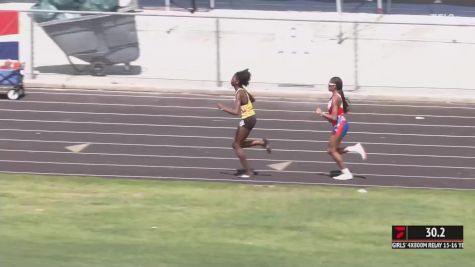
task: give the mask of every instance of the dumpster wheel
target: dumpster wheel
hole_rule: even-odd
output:
[[[125,71],[130,72],[132,71],[132,67],[129,62],[128,63],[124,63],[124,67]]]
[[[10,89],[9,91],[8,89],[7,95],[8,99],[13,100],[17,100],[19,99],[21,94],[20,90],[16,89]]]
[[[106,72],[106,68],[107,66],[103,61],[97,60],[99,61],[94,61],[90,63],[91,71],[92,75],[97,76],[105,76]]]

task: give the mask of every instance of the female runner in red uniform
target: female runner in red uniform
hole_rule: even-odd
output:
[[[324,112],[317,106],[316,113],[327,119],[332,124],[333,128],[328,145],[328,154],[332,157],[339,167],[341,171],[341,174],[332,178],[339,180],[349,180],[353,178],[352,174],[346,166],[343,160],[342,154],[349,152],[354,152],[359,153],[364,160],[366,160],[367,156],[363,147],[359,142],[355,145],[346,147],[340,147],[342,140],[347,133],[349,127],[344,114],[348,112],[349,106],[343,92],[343,86],[341,78],[337,77],[332,77],[328,85],[328,88],[332,95],[328,104],[328,112]]]
[[[251,74],[246,68],[245,70],[235,73],[231,80],[231,84],[235,90],[235,104],[233,108],[228,108],[218,102],[218,108],[223,111],[236,116],[240,116],[241,119],[235,135],[234,141],[232,145],[233,148],[240,161],[243,168],[243,173],[237,175],[242,178],[248,178],[252,176],[254,172],[249,165],[243,148],[246,148],[256,146],[261,146],[266,149],[268,153],[271,153],[271,149],[268,143],[268,140],[264,138],[254,139],[246,139],[257,122],[253,104],[255,100],[253,96],[247,91],[245,86],[249,84]]]

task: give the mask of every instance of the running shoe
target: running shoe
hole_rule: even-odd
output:
[[[361,144],[362,143],[357,143],[357,144],[353,146],[354,151],[360,154],[363,160],[366,160],[367,158],[367,154],[364,148]]]
[[[333,177],[333,179],[338,180],[349,180],[353,179],[353,175],[350,173],[346,173]]]
[[[245,173],[247,171],[244,169],[236,169],[236,173],[233,175],[238,176]],[[253,173],[253,175],[258,175],[258,172],[253,169],[251,169]]]
[[[332,177],[333,179],[338,180],[349,180],[353,179],[353,176],[351,172],[346,168],[342,170],[342,174],[338,175],[339,176]]]
[[[251,175],[244,173],[237,175],[237,177],[247,179],[247,178],[251,178]]]

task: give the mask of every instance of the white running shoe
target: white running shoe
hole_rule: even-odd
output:
[[[363,160],[366,160],[367,158],[367,154],[364,148],[361,144],[362,143],[357,143],[357,144],[353,146],[353,151],[354,151],[360,154]]]
[[[342,170],[342,174],[341,174],[337,176],[333,177],[333,179],[338,180],[349,180],[353,179],[353,177],[352,173],[347,169],[349,168],[346,168]]]
[[[244,173],[237,175],[237,177],[245,179],[251,178],[251,175]]]

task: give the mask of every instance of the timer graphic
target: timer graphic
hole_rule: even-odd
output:
[[[434,225],[425,226],[419,225],[414,225],[410,226],[404,225],[392,225],[392,248],[395,249],[464,249],[463,225],[452,225],[448,226]]]

